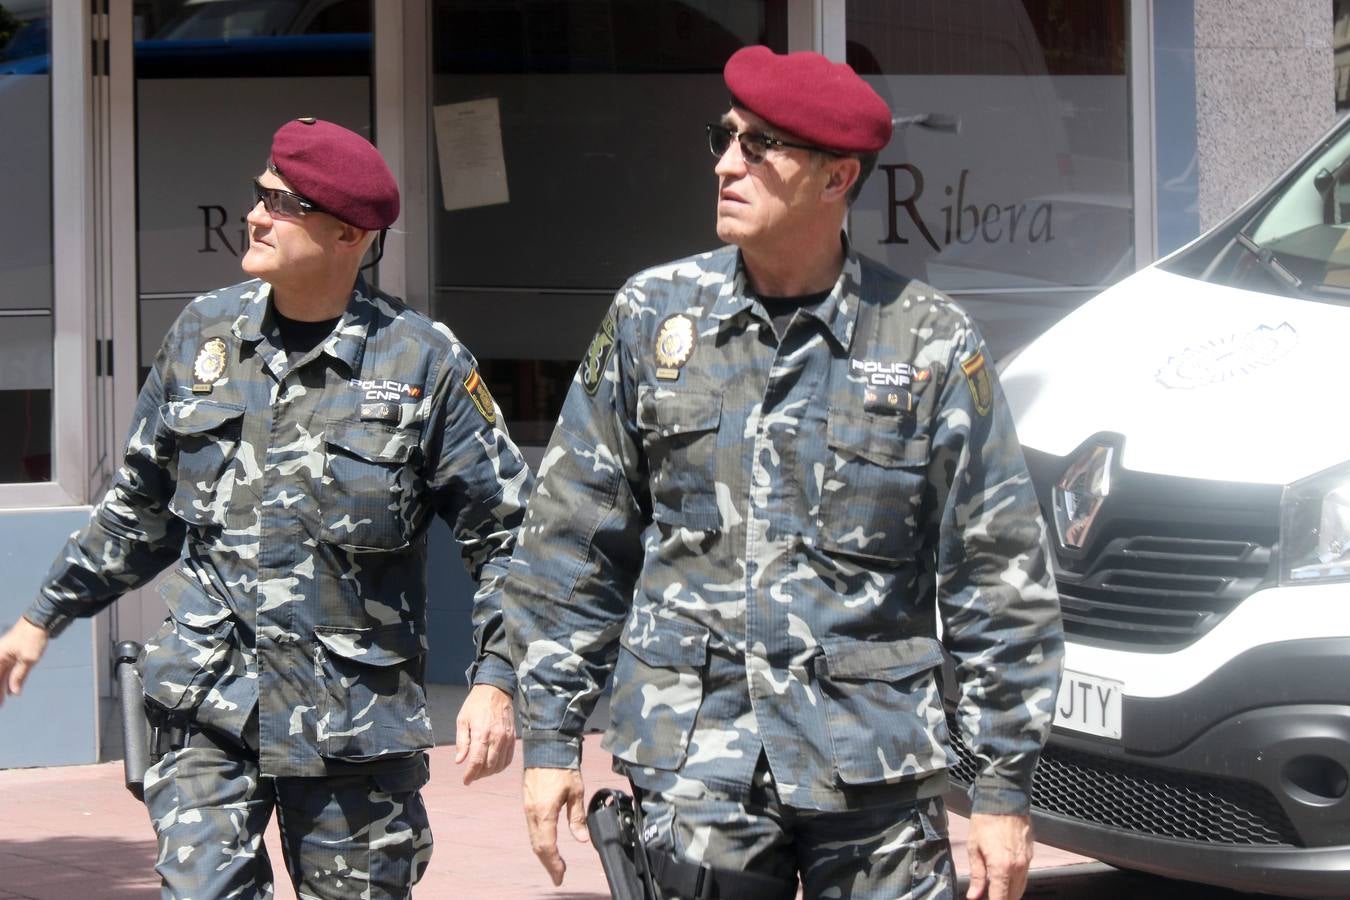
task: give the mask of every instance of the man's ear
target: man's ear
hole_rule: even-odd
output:
[[[340,228],[337,238],[337,246],[345,251],[359,252],[363,255],[368,245],[367,238],[374,233],[343,222],[338,221]]]
[[[861,163],[858,159],[851,157],[842,157],[829,162],[829,177],[822,192],[822,199],[828,201],[847,198],[849,192],[861,174]]]

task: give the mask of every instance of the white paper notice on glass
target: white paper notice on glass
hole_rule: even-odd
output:
[[[498,99],[494,98],[434,106],[433,113],[444,208],[448,211],[510,202],[503,149]]]

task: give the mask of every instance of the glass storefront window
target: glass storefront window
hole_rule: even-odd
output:
[[[433,4],[434,238],[434,312],[473,350],[518,442],[546,443],[570,379],[613,294],[628,276],[649,265],[716,247],[713,164],[707,152],[702,125],[724,112],[728,97],[720,75],[725,60],[742,45],[761,43],[786,51],[787,2],[728,0],[495,0],[438,0]]]
[[[0,441],[0,483],[46,482],[52,479],[53,289],[51,93],[50,64],[50,4],[46,2],[13,2],[0,4],[0,122],[11,137],[5,141],[4,167],[0,168],[0,196],[4,197],[7,214],[0,218],[0,419],[8,424]]]
[[[957,128],[902,127],[884,151],[850,218],[855,246],[898,270],[954,294],[981,323],[996,357],[1021,345],[1081,301],[1134,269],[1132,172],[1125,0],[1080,4],[1059,0],[849,0],[846,7],[847,59],[903,117],[925,117]]]
[[[246,246],[244,219],[253,203],[250,180],[263,169],[274,129],[295,116],[314,116],[334,121],[374,140],[372,106],[372,0],[216,0],[208,3],[164,0],[151,4],[136,4],[134,21],[137,118],[139,329],[139,375],[143,380],[165,332],[188,300],[204,292],[246,280],[239,263]]]

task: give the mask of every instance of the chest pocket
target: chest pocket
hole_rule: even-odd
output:
[[[231,465],[239,450],[244,407],[205,399],[174,399],[160,407],[161,420],[167,431],[174,435],[177,446],[177,475],[174,493],[169,502],[170,511],[191,525],[202,527],[224,527],[226,520],[226,510],[231,504],[237,476],[237,467]]]
[[[643,447],[649,462],[653,517],[658,523],[700,530],[717,530],[722,526],[716,499],[717,432],[720,424],[722,399],[720,394],[650,385],[639,385],[637,423],[642,433]]]
[[[928,435],[902,437],[896,417],[861,414],[832,408],[828,413],[827,444],[830,451],[820,483],[819,545],[828,552],[856,556],[898,565],[915,557],[918,520],[922,512],[930,447]]]
[[[353,552],[401,550],[409,546],[414,529],[416,495],[413,468],[408,465],[418,441],[416,432],[373,423],[328,422],[325,431],[326,456],[324,473],[317,495],[321,521],[320,540]]]

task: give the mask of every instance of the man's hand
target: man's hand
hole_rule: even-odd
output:
[[[515,722],[511,696],[493,685],[479,684],[472,687],[458,714],[456,722],[456,765],[469,761],[463,776],[463,783],[467,785],[480,778],[491,776],[505,769],[513,759],[515,743]]]
[[[566,805],[569,825],[573,836],[579,842],[588,843],[590,839],[586,819],[584,784],[579,769],[533,768],[524,769],[523,792],[524,807],[532,850],[548,872],[555,886],[561,885],[566,868],[566,864],[557,848],[557,822],[560,811]]]
[[[4,700],[7,692],[19,695],[30,671],[44,653],[49,637],[45,630],[21,617],[18,622],[0,638],[0,705]]]
[[[1020,900],[1025,889],[1028,871],[1032,856],[1033,842],[1029,817],[1021,815],[972,814],[969,821],[968,846],[970,877],[967,900],[975,900],[987,896],[989,900]]]

